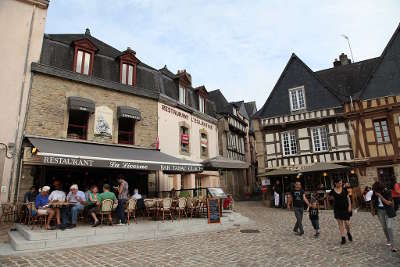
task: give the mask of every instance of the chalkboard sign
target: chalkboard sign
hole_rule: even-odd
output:
[[[221,223],[220,219],[221,215],[220,204],[220,199],[214,199],[210,198],[208,199],[207,200],[207,205],[208,219],[208,223]]]

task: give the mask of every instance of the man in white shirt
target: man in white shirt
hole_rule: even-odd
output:
[[[138,200],[142,198],[141,194],[139,194],[139,192],[137,188],[134,189],[134,195],[133,193],[132,198]]]
[[[373,194],[373,190],[369,190],[366,194],[365,196],[365,200],[366,202],[370,202]]]
[[[68,202],[73,203],[74,204],[70,207],[71,219],[71,223],[68,228],[72,228],[76,227],[76,221],[78,213],[83,210],[86,203],[87,202],[86,197],[84,192],[78,190],[78,186],[77,184],[73,184],[70,188],[70,192],[68,194],[66,198]],[[63,220],[63,224],[67,223],[67,219],[66,216]]]
[[[65,201],[66,196],[64,192],[60,189],[62,188],[61,183],[61,182],[57,180],[56,179],[53,183],[55,190],[53,190],[49,196],[48,201],[49,199],[49,203],[60,202]],[[54,208],[56,214],[57,224],[57,228],[63,230],[65,229],[63,219],[64,215],[64,209],[56,208]],[[60,213],[61,215],[61,220],[62,224],[60,224]]]

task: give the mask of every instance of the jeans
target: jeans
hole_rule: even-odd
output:
[[[311,220],[312,225],[315,230],[319,230],[319,220]]]
[[[76,224],[76,221],[78,213],[84,209],[84,207],[82,204],[78,203],[73,206],[69,208],[64,208],[61,210],[62,224],[63,224],[65,225],[68,221],[69,214],[71,217],[71,222],[72,224]]]
[[[304,208],[302,207],[293,207],[293,208],[295,215],[296,219],[296,223],[294,227],[294,231],[297,232],[300,230],[300,233],[304,233],[303,225],[302,224],[303,214]]]
[[[377,212],[378,218],[382,226],[383,230],[388,242],[394,245],[393,234],[393,227],[392,229],[393,222],[393,218],[389,218],[386,213],[386,210],[384,209],[378,209]]]
[[[118,215],[121,221],[121,223],[126,223],[124,210],[126,201],[128,200],[125,199],[118,199],[118,203],[117,210]]]

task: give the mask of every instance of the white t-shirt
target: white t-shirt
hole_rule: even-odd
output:
[[[136,192],[133,196],[132,194],[132,198],[137,200],[142,198],[141,194],[137,193]]]
[[[55,201],[53,200],[61,201],[65,201],[66,197],[66,196],[65,192],[58,190],[54,190],[49,196],[49,201]]]
[[[371,190],[367,192],[365,196],[365,201],[369,202],[369,200],[370,202],[373,194],[373,191]]]

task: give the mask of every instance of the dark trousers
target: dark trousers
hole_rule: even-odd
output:
[[[311,220],[312,225],[315,230],[319,230],[319,220],[317,219],[315,220]]]
[[[118,199],[117,213],[118,213],[119,218],[121,221],[121,223],[126,223],[125,214],[124,212],[125,204],[127,200],[125,199]]]
[[[294,231],[298,232],[299,229],[300,233],[304,233],[304,231],[302,223],[304,208],[302,207],[293,207],[293,208],[295,215],[296,219],[296,223],[294,227]]]

